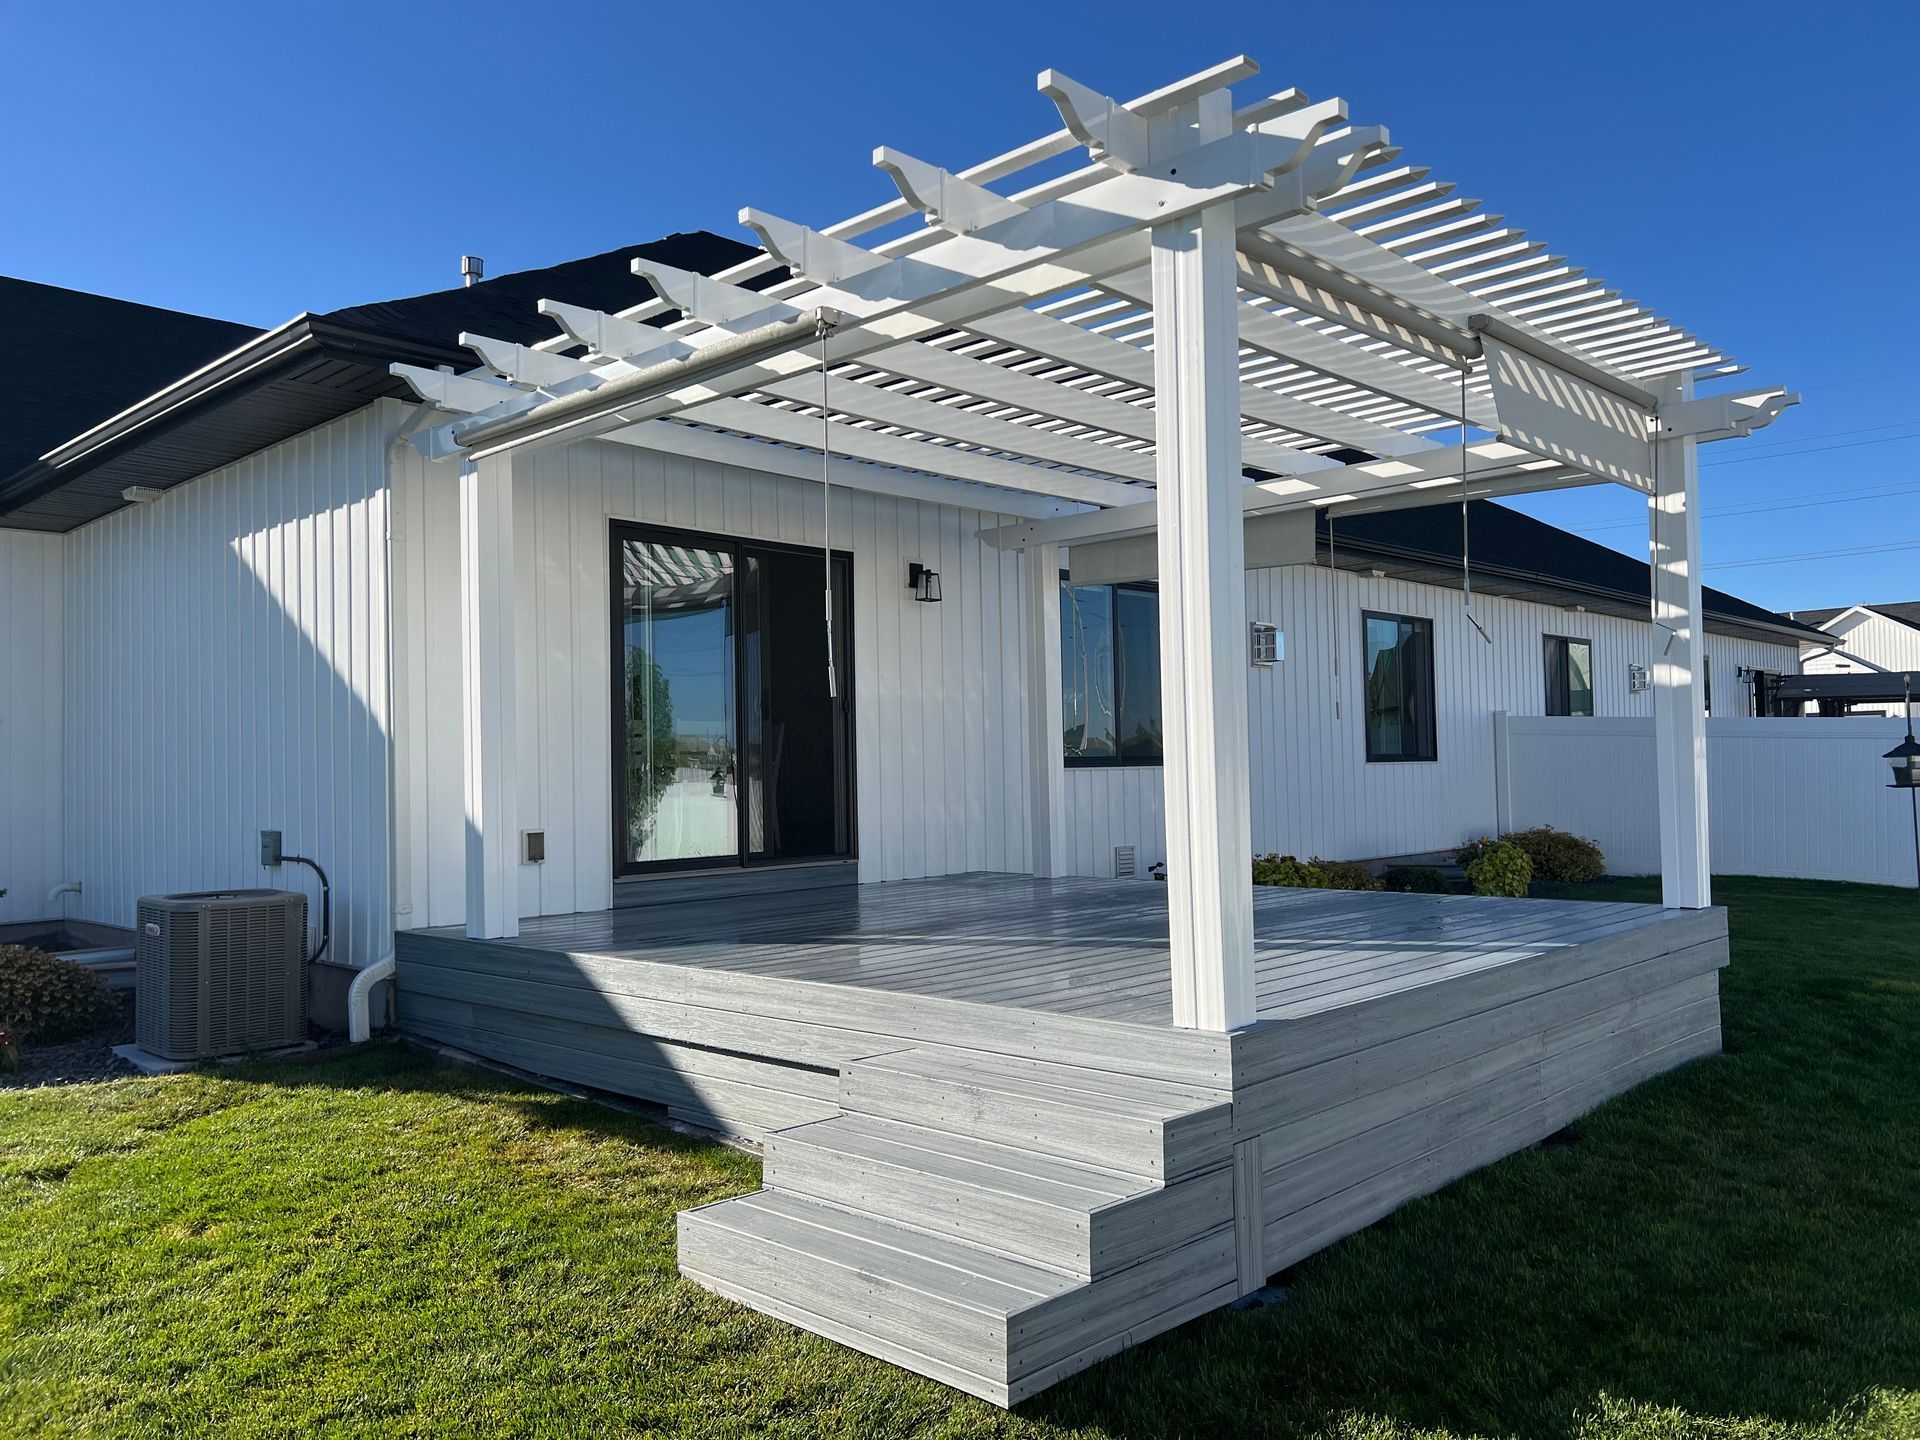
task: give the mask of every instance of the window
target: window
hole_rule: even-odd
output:
[[[1437,758],[1434,699],[1433,632],[1431,619],[1364,612],[1363,616],[1366,744],[1368,762],[1429,761]]]
[[[1589,717],[1595,715],[1590,641],[1547,634],[1544,638],[1545,696],[1545,715]]]
[[[1068,764],[1160,764],[1162,756],[1159,648],[1159,607],[1157,589],[1148,585],[1072,585],[1063,580],[1061,589],[1063,749]]]

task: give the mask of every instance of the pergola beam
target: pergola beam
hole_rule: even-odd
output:
[[[1309,508],[1341,511],[1384,496],[1403,495],[1425,504],[1433,494],[1458,499],[1462,491],[1460,446],[1452,446],[1407,456],[1347,466],[1302,478],[1245,484],[1239,498],[1247,515]],[[1600,478],[1497,439],[1472,442],[1466,449],[1466,491],[1469,498],[1598,482]],[[1001,549],[1018,549],[1048,543],[1068,545],[1151,533],[1159,522],[1156,501],[1150,496],[1144,504],[1123,510],[1090,512],[984,530],[983,539]]]

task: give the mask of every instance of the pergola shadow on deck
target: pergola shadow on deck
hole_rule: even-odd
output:
[[[980,874],[528,919],[515,940],[473,940],[454,928],[398,936],[400,1022],[412,1032],[545,1075],[656,1101],[678,1118],[766,1143],[765,1191],[682,1215],[681,1268],[709,1288],[1004,1404],[1263,1283],[1268,1276],[1418,1195],[1562,1127],[1614,1093],[1719,1046],[1717,970],[1726,960],[1724,913],[1634,905],[1268,889],[1254,893],[1259,1019],[1229,1034],[1173,1025],[1166,887],[1147,882]]]

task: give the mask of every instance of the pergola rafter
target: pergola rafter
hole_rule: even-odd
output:
[[[429,454],[462,456],[469,763],[470,929],[512,934],[512,795],[501,768],[513,745],[510,528],[517,453],[595,437],[821,478],[823,438],[833,457],[830,481],[1022,518],[985,527],[987,543],[1026,553],[1033,696],[1033,865],[1050,874],[1061,822],[1057,735],[1045,713],[1063,550],[1157,534],[1168,853],[1182,858],[1169,893],[1177,1023],[1228,1031],[1253,1014],[1245,800],[1244,527],[1247,517],[1285,511],[1353,512],[1614,481],[1650,496],[1654,619],[1672,638],[1654,668],[1667,903],[1707,903],[1696,446],[1762,427],[1795,399],[1779,389],[1694,397],[1694,378],[1737,370],[1718,350],[1409,163],[1380,128],[1352,124],[1345,105],[1284,90],[1236,108],[1228,88],[1257,68],[1242,56],[1124,105],[1054,70],[1037,82],[1065,123],[1039,140],[958,172],[885,146],[873,158],[899,197],[823,229],[745,209],[763,252],[712,277],[636,260],[654,295],[615,315],[544,300],[557,335],[535,347],[463,336],[482,364],[466,376],[395,368],[451,419],[416,438]],[[1089,163],[1021,186],[1022,174],[1079,146]],[[923,228],[864,243],[918,214]]]

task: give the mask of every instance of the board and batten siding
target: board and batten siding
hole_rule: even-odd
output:
[[[860,879],[880,881],[980,870],[1023,871],[1028,865],[1023,558],[985,545],[976,536],[1003,516],[837,487],[832,494],[832,545],[852,553],[856,808]],[[520,866],[522,915],[605,909],[613,903],[610,526],[625,521],[749,540],[819,546],[824,537],[820,487],[797,479],[600,440],[540,450],[516,463],[514,526],[518,598],[518,826],[546,831],[546,862]],[[396,764],[402,797],[398,918],[402,929],[463,922],[464,830],[460,716],[457,468],[402,456],[395,472],[400,713]],[[941,572],[944,600],[917,604],[904,584],[910,559]]]
[[[317,884],[303,867],[261,868],[258,831],[280,828],[287,852],[312,856],[329,871],[333,898],[333,961],[366,965],[390,950],[387,456],[408,406],[384,400],[175,487],[151,503],[128,506],[65,537],[65,871],[85,885],[69,914],[129,926],[143,894],[251,886],[304,889],[317,930]]]
[[[1651,693],[1630,693],[1629,664],[1651,665],[1655,648],[1648,622],[1481,595],[1474,610],[1493,640],[1484,642],[1465,617],[1461,591],[1298,564],[1247,574],[1247,618],[1273,622],[1283,631],[1284,659],[1249,671],[1252,824],[1254,849],[1333,859],[1368,858],[1454,847],[1495,827],[1495,804],[1489,717],[1496,710],[1535,715],[1544,712],[1543,637],[1552,633],[1591,642],[1597,716],[1651,716]],[[1369,611],[1430,618],[1434,626],[1437,758],[1434,762],[1368,763],[1365,751],[1362,614]],[[1095,767],[1066,769],[1067,856],[1070,873],[1109,877],[1116,845],[1134,845],[1140,871],[1166,858],[1160,767]],[[1796,647],[1707,635],[1715,706],[1744,716],[1750,698],[1737,673],[1740,666],[1796,671]]]
[[[62,912],[47,900],[48,890],[69,877],[62,872],[63,806],[61,780],[64,733],[62,694],[65,662],[62,536],[0,529],[0,923],[39,920]]]
[[[1832,651],[1814,650],[1807,655],[1803,669],[1809,674],[1862,673],[1870,666],[1889,671],[1920,670],[1920,630],[1877,612],[1853,617],[1844,628],[1835,628]]]

